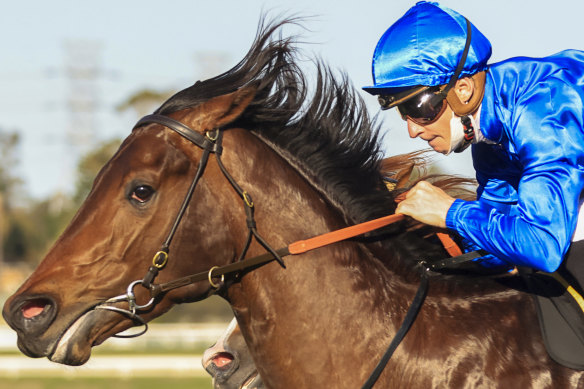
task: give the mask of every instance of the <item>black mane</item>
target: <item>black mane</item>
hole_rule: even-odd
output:
[[[230,70],[216,77],[197,83],[173,96],[158,109],[155,113],[166,115],[176,111],[195,106],[213,97],[232,92],[246,85],[254,84],[258,86],[258,93],[237,124],[250,130],[273,148],[308,179],[332,204],[340,209],[348,223],[355,223],[386,215],[396,209],[392,195],[385,187],[380,167],[382,156],[379,143],[379,126],[369,117],[363,102],[344,74],[336,78],[330,69],[320,62],[316,63],[315,91],[307,103],[308,91],[308,81],[299,66],[293,38],[273,37],[286,24],[298,24],[298,20],[290,19],[277,23],[261,22],[255,41],[244,59]]]

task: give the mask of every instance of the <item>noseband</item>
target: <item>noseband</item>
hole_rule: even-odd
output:
[[[237,261],[242,261],[246,255],[253,238],[268,251],[267,255],[271,260],[276,259],[281,266],[286,268],[281,256],[287,254],[279,250],[275,250],[258,234],[254,217],[254,204],[251,195],[242,189],[228,172],[221,161],[223,132],[221,129],[206,131],[204,135],[169,117],[155,114],[146,116],[137,122],[134,129],[150,124],[159,124],[179,134],[203,150],[194,178],[188,190],[171,228],[159,251],[154,255],[151,266],[143,279],[134,281],[129,285],[125,294],[108,299],[95,308],[112,311],[125,315],[144,328],[141,332],[129,335],[113,335],[117,337],[136,337],[145,333],[149,327],[144,320],[135,311],[149,308],[154,305],[157,296],[161,293],[187,284],[176,285],[172,282],[160,285],[154,285],[153,281],[168,262],[171,243],[192,198],[197,185],[205,170],[210,154],[215,154],[217,163],[224,176],[242,199],[246,215],[248,231],[247,240]],[[138,305],[133,290],[138,284],[150,290],[151,298],[149,302],[143,305]],[[223,284],[225,272],[221,274],[221,283],[213,282],[214,272],[218,267],[212,267],[206,275],[210,284],[215,291]],[[121,308],[112,304],[124,301],[128,303],[128,309]]]

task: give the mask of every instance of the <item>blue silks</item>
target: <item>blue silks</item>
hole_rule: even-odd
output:
[[[466,40],[466,21],[463,16],[436,3],[423,1],[418,3],[408,11],[382,35],[375,49],[372,62],[372,69],[374,85],[362,89],[373,94],[391,94],[417,85],[433,86],[446,84],[452,75],[462,55]],[[489,42],[472,23],[472,39],[468,55],[460,77],[468,76],[485,69],[491,53],[491,46]]]
[[[527,266],[546,271],[555,271],[569,248],[577,221],[581,193],[584,186],[584,53],[572,50],[544,58],[515,58],[487,66],[492,50],[489,42],[473,24],[470,48],[460,78],[488,70],[480,117],[480,131],[489,141],[473,145],[473,159],[479,185],[477,201],[467,202],[457,199],[447,213],[446,224],[472,246],[482,248],[497,256],[484,261],[492,265],[501,260],[513,265]],[[372,66],[374,86],[362,88],[370,93],[392,95],[419,85],[434,86],[448,83],[461,57],[466,39],[466,22],[463,16],[436,3],[422,1],[418,3],[384,33],[374,51]]]
[[[578,217],[579,201],[584,185],[584,52],[568,50],[546,58],[514,58],[489,66],[480,116],[481,131],[487,139],[496,143],[480,143],[473,145],[473,159],[479,185],[477,201],[456,200],[448,212],[446,222],[448,227],[475,244],[509,263],[530,267],[549,272],[556,271],[569,247]]]

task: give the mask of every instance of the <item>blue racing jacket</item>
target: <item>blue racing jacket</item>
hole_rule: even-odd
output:
[[[446,225],[467,240],[488,251],[498,258],[511,264],[530,267],[549,272],[556,271],[569,247],[577,223],[580,198],[584,184],[584,52],[568,50],[546,58],[514,58],[489,66],[480,115],[480,130],[488,141],[472,145],[472,156],[478,182],[477,201],[456,200],[447,213]]]

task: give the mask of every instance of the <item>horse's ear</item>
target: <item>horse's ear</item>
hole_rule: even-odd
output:
[[[381,161],[381,174],[394,180],[395,182],[391,190],[406,188],[411,178],[413,171],[416,166],[415,162],[410,161],[410,154],[403,155],[400,155],[389,157]]]
[[[412,173],[414,169],[415,165],[414,161],[413,163],[408,164],[393,177],[397,181],[396,188],[398,189],[402,189],[406,187],[411,179]]]
[[[194,118],[192,125],[196,128],[207,130],[211,130],[216,128],[220,128],[236,120],[245,110],[253,100],[256,94],[258,88],[258,84],[253,84],[241,88],[231,93],[215,97],[209,100],[196,108]]]

